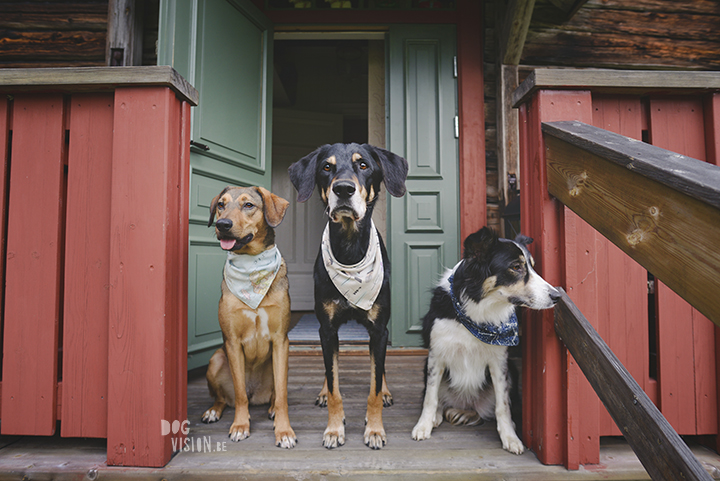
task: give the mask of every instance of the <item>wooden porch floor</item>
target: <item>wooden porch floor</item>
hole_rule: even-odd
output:
[[[251,407],[251,437],[239,443],[230,442],[227,435],[233,412],[229,410],[218,423],[207,425],[200,422],[201,413],[211,404],[203,373],[194,371],[189,380],[189,402],[190,438],[202,448],[178,453],[164,469],[106,467],[105,441],[97,440],[0,436],[0,479],[182,479],[186,480],[245,479],[369,479],[387,475],[395,479],[417,479],[610,480],[650,479],[626,442],[620,439],[604,440],[601,449],[601,464],[569,471],[559,466],[543,466],[531,451],[517,457],[502,450],[493,422],[480,427],[453,427],[445,423],[435,430],[431,439],[421,442],[412,441],[409,433],[420,415],[424,357],[416,352],[390,351],[387,362],[387,379],[396,404],[384,410],[384,421],[389,443],[383,450],[372,451],[363,444],[365,404],[369,387],[369,360],[365,349],[353,348],[340,357],[340,378],[346,413],[346,445],[333,451],[320,446],[328,411],[315,406],[314,402],[323,380],[322,359],[318,348],[295,349],[290,359],[289,396],[291,422],[300,442],[292,451],[275,448],[271,422],[267,417],[267,407]],[[695,445],[692,450],[715,479],[720,479],[720,455]]]

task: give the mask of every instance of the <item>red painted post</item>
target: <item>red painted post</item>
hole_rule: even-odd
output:
[[[460,206],[461,241],[487,223],[486,192],[485,133],[483,58],[483,30],[476,27],[482,24],[482,2],[458,2],[458,100],[460,128],[459,153],[460,197],[463,201]]]
[[[70,101],[70,135],[68,162],[68,188],[66,221],[63,343],[63,376],[61,433],[63,437],[107,437],[108,312],[109,300],[110,206],[113,127],[113,93],[74,94]]]
[[[186,295],[178,294],[179,273],[187,258],[179,259],[182,249],[178,239],[185,231],[184,207],[180,207],[179,200],[187,201],[178,191],[185,181],[180,178],[181,163],[187,159],[179,143],[188,139],[180,136],[181,119],[187,123],[175,94],[167,87],[116,88],[114,125],[110,273],[109,380],[109,412],[114,413],[108,423],[108,464],[132,466],[165,466],[172,453],[172,435],[162,436],[161,421],[185,421],[175,398],[180,377],[178,362],[184,347],[172,347],[183,335],[181,331],[187,322],[182,317]]]
[[[6,254],[5,249],[6,241],[6,236],[5,221],[7,217],[7,197],[8,153],[9,132],[11,129],[10,117],[11,113],[10,101],[4,98],[0,100],[0,286],[5,286],[5,260]],[[4,316],[0,316],[0,350],[3,348],[3,335],[4,329],[3,320]],[[0,289],[0,307],[4,298],[4,289]],[[0,383],[0,413],[2,406],[2,383]],[[2,372],[2,352],[0,351],[0,372]]]
[[[523,424],[523,440],[534,450],[541,462],[548,464],[564,464],[570,468],[577,468],[580,463],[594,463],[599,457],[599,445],[594,451],[580,443],[581,437],[592,430],[592,419],[588,419],[586,426],[580,426],[585,412],[597,412],[597,399],[586,399],[586,381],[554,332],[553,311],[527,311],[523,325],[524,339],[523,374],[524,416],[530,419]],[[551,199],[548,193],[545,159],[545,147],[541,131],[541,122],[560,120],[577,120],[592,124],[592,99],[589,91],[562,91],[538,90],[527,104],[521,108],[521,192],[521,211],[522,231],[535,239],[532,249],[539,273],[553,285],[564,285],[567,274],[563,259],[566,215],[561,204]],[[582,308],[585,300],[572,298]]]
[[[11,184],[9,203],[7,245],[2,402],[2,433],[37,435],[50,435],[55,432],[57,416],[57,369],[61,263],[60,242],[63,183],[63,155],[65,140],[63,97],[59,94],[19,94],[14,97]]]

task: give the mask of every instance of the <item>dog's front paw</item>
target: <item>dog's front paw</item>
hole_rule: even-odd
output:
[[[345,436],[344,427],[342,426],[338,429],[332,429],[331,430],[329,426],[325,431],[323,437],[323,446],[329,449],[332,449],[341,446],[345,444]]]
[[[212,409],[208,409],[203,415],[202,418],[202,422],[205,423],[213,423],[219,421],[220,418],[222,413],[221,411],[216,411],[215,409],[211,408]]]
[[[325,392],[321,392],[317,397],[315,403],[317,406],[322,407],[326,407],[327,405],[327,393]]]
[[[230,440],[234,442],[238,442],[245,439],[249,437],[250,431],[249,423],[233,423],[230,428],[229,433]]]
[[[524,447],[520,439],[516,436],[512,437],[508,436],[506,439],[502,439],[503,448],[511,453],[518,455],[522,454],[524,451]]]
[[[428,423],[419,421],[413,429],[412,432],[412,439],[419,441],[429,439],[431,436],[432,430],[433,428],[432,423]]]
[[[382,448],[386,444],[387,440],[385,432],[383,428],[375,430],[368,428],[366,428],[364,435],[364,441],[366,445],[372,449],[377,450]]]
[[[382,392],[383,405],[384,407],[388,407],[392,406],[394,402],[392,394],[389,392]]]
[[[285,431],[275,431],[276,442],[276,446],[287,449],[293,448],[297,443],[297,438],[293,430],[291,429]]]

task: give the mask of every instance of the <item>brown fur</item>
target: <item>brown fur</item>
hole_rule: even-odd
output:
[[[218,316],[225,344],[213,354],[208,367],[207,378],[210,393],[215,399],[214,405],[203,414],[203,422],[216,422],[227,405],[235,407],[235,417],[229,431],[230,438],[236,442],[250,436],[249,405],[270,403],[269,414],[274,420],[276,446],[292,448],[298,442],[289,422],[287,399],[287,385],[289,342],[287,334],[290,329],[290,300],[288,290],[287,268],[283,259],[279,272],[265,297],[256,310],[252,309],[232,294],[223,279]],[[274,245],[274,227],[280,224],[290,203],[260,187],[242,188],[229,186],[212,201],[210,223],[216,215],[218,219],[231,219],[233,224],[229,232],[216,231],[218,237],[240,239],[252,234],[252,240],[234,252],[240,254],[256,255]],[[257,208],[242,208],[250,204]]]

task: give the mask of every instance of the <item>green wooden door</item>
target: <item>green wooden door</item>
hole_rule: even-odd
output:
[[[427,311],[432,289],[447,266],[451,267],[459,260],[459,221],[458,142],[455,135],[455,119],[457,112],[457,90],[453,67],[456,47],[455,26],[422,26],[393,26],[389,32],[388,90],[389,98],[388,149],[407,158],[409,165],[406,196],[398,199],[389,197],[388,241],[392,263],[392,301],[391,336],[392,346],[421,346],[421,318]]]
[[[213,229],[207,227],[211,199],[227,185],[259,185],[270,189],[271,179],[270,151],[271,145],[272,81],[272,26],[265,16],[248,0],[187,0],[169,1],[161,0],[159,63],[172,66],[199,90],[200,104],[192,111],[192,140],[197,144],[191,148],[189,276],[188,369],[206,364],[214,351],[222,342],[217,313],[223,264],[226,257],[215,238]]]

